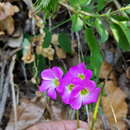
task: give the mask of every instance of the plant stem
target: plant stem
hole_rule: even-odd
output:
[[[70,18],[62,22],[51,28],[51,32],[52,31],[66,23],[70,21],[72,19]]]
[[[113,0],[113,2],[117,8],[117,9],[121,9],[121,5],[120,4],[117,0]],[[123,11],[121,13],[122,15],[127,17],[126,13]]]
[[[93,130],[94,129],[94,125],[97,118],[97,115],[100,102],[101,98],[101,93],[96,104],[96,108],[95,106],[93,117],[91,126],[90,130]]]
[[[97,15],[87,12],[86,12],[82,10],[78,10],[78,11],[69,5],[63,2],[59,2],[59,4],[65,7],[69,10],[75,13],[77,13],[81,14],[85,16],[98,17],[103,17],[108,15],[106,13],[102,14],[97,14]],[[123,7],[111,12],[109,15],[112,15],[118,12],[124,11],[130,9],[130,6],[125,6],[127,7]]]
[[[69,10],[75,13],[79,13],[86,16],[97,16],[97,15],[87,12],[80,10],[78,10],[78,11],[69,5],[65,3],[61,2],[59,2],[59,4],[65,7]]]
[[[79,115],[79,110],[76,111],[77,124],[77,128],[80,128]]]

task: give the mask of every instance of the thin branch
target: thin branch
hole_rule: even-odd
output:
[[[117,8],[117,9],[121,9],[121,6],[119,2],[117,1],[119,0],[112,0],[115,5]],[[124,11],[120,12],[122,11],[119,12],[124,16],[127,16],[125,12]]]
[[[61,2],[58,3],[62,6],[63,6],[69,10],[75,13],[79,13],[85,16],[98,17],[104,17],[108,15],[108,14],[107,13],[101,14],[96,15],[88,12],[86,12],[82,10],[77,10],[72,7],[69,5],[65,3]],[[111,15],[115,14],[119,12],[122,12],[126,10],[130,9],[130,6],[122,7],[121,9],[119,6],[119,2],[118,4],[118,9],[114,11],[112,11],[109,15]],[[117,5],[117,0],[116,2],[116,7]],[[114,1],[115,1],[116,0],[114,0]]]
[[[16,103],[16,99],[15,90],[14,85],[15,87],[13,79],[13,71],[15,63],[16,56],[15,54],[12,58],[12,61],[10,66],[11,66],[9,73],[10,77],[10,82],[12,94],[13,110],[14,112],[14,130],[17,130],[17,125],[16,127],[17,123],[17,114]]]
[[[62,2],[59,2],[59,4],[63,6],[69,10],[76,13],[79,13],[86,16],[95,16],[93,17],[97,16],[97,15],[87,12],[80,10],[78,10],[78,11],[74,9],[74,8],[67,4]]]

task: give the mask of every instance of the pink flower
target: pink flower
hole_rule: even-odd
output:
[[[78,86],[78,84],[75,84],[78,82],[75,83],[74,77],[71,77],[70,73],[68,72],[64,77],[61,83],[61,84],[57,89],[58,92],[60,93],[62,100],[65,104],[69,104],[71,93],[73,89],[74,88]]]
[[[96,88],[96,83],[94,81],[90,80],[86,80],[82,82],[81,81],[80,85],[77,85],[79,86],[73,88],[73,91],[71,92],[70,101],[70,105],[72,108],[77,110],[80,109],[81,106],[86,104],[95,103],[97,101],[100,90],[100,88]]]
[[[92,76],[92,71],[88,69],[87,70],[84,63],[81,63],[77,65],[72,67],[69,69],[70,75],[71,76],[78,78],[81,80],[83,80],[90,79]]]
[[[43,79],[40,86],[39,85],[39,90],[40,92],[44,92],[47,91],[48,96],[52,98],[52,99],[56,99],[57,95],[56,90],[60,85],[62,79],[63,73],[63,71],[58,67],[54,67],[50,69],[46,69],[41,72],[41,78]]]

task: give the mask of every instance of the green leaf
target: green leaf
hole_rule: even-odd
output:
[[[93,70],[94,70],[94,74],[97,76],[98,76],[100,69],[101,64],[103,60],[100,50],[100,48],[95,36],[93,33],[93,29],[91,28],[87,28],[85,32],[85,38],[88,45],[91,53],[90,60],[90,65]]]
[[[124,33],[128,41],[128,42],[130,46],[130,30],[128,26],[128,23],[126,22],[118,22],[118,24]]]
[[[106,0],[98,0],[97,7],[97,11],[101,11],[105,6]]]
[[[110,25],[113,35],[119,46],[119,47],[125,51],[129,50],[130,47],[127,39],[126,36],[119,25],[117,24],[110,24]]]
[[[59,35],[59,39],[58,39],[61,47],[65,52],[70,53],[71,53],[72,49],[71,51],[71,40],[68,34],[66,33],[60,33]]]
[[[112,15],[111,17],[118,21],[122,22],[123,21],[129,21],[130,19],[130,18],[124,16],[116,15]]]
[[[83,6],[89,5],[90,4],[92,0],[79,0],[79,4]]]
[[[73,32],[77,32],[81,30],[83,26],[83,22],[77,14],[76,14],[72,16],[72,30]]]
[[[80,6],[85,6],[90,4],[92,0],[69,0],[69,3],[74,7],[80,8]]]
[[[36,0],[36,3],[35,1],[34,6],[37,8],[42,7],[40,8],[45,8],[47,5],[48,7],[48,5],[50,2],[50,0],[43,0],[45,1],[40,0]]]
[[[129,3],[127,6],[129,9],[126,10],[127,13],[130,14],[130,5]]]
[[[28,38],[24,38],[22,45],[22,51],[23,55],[26,55],[30,49],[31,44],[30,43],[29,39]]]
[[[46,59],[41,55],[36,55],[36,59],[37,71],[38,71],[36,75],[38,76],[41,72],[42,70],[46,68]]]
[[[97,31],[99,34],[101,38],[100,41],[100,43],[103,43],[108,40],[108,37],[109,35],[101,20],[98,18],[97,18],[95,22],[95,24]]]
[[[44,49],[45,48],[48,48],[51,42],[52,35],[48,28],[46,28],[45,31],[46,34],[45,35],[44,41],[42,45]]]

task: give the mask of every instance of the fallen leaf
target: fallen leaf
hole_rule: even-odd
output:
[[[21,47],[23,40],[23,34],[22,32],[20,36],[16,38],[12,38],[12,37],[9,39],[7,43],[9,47],[16,48],[17,47]]]
[[[55,46],[59,45],[58,38],[58,34],[53,34],[52,36],[51,43]]]
[[[31,100],[24,98],[22,100],[21,98],[20,105],[17,106],[17,120],[16,124],[17,130],[23,130],[29,127],[35,123],[37,123],[41,119],[44,112],[45,106],[46,108],[45,104],[46,106],[46,101],[42,98],[38,98]],[[14,130],[14,114],[12,111],[10,118],[10,120],[6,128],[6,130]]]
[[[12,16],[16,13],[19,12],[19,8],[16,6],[15,6],[8,2],[5,2],[1,3],[0,1],[0,21],[5,20],[8,16]]]
[[[126,75],[129,80],[130,78],[130,66],[129,66],[126,71]]]
[[[67,119],[68,111],[70,111],[66,108],[68,107],[66,107],[62,104],[58,102],[52,101],[50,101],[49,105],[48,103],[50,110],[51,121],[52,120],[66,120]]]
[[[42,55],[50,60],[53,60],[55,51],[54,50],[50,45],[48,48],[43,48],[42,51]]]
[[[59,59],[65,59],[66,58],[66,54],[62,48],[56,47],[55,46],[56,50],[56,55],[57,55]]]
[[[22,60],[26,63],[30,63],[34,61],[35,60],[35,56],[36,55],[32,54],[32,47],[30,41],[26,38],[25,38],[22,44],[23,49],[22,47],[23,51],[23,53]]]
[[[26,130],[53,130],[51,129],[56,130],[87,130],[88,128],[87,123],[82,121],[80,121],[80,127],[82,128],[77,129],[77,121],[73,120],[75,121],[69,120],[64,120],[60,121],[48,121],[37,124]]]
[[[37,46],[41,46],[42,48],[42,42],[43,44],[45,35],[40,34],[40,35],[35,36],[31,39],[33,40],[31,41],[33,45]]]
[[[41,53],[42,55],[43,48],[40,44],[39,46],[36,46],[36,54],[40,55]]]
[[[130,79],[128,78],[126,73],[123,73],[119,76],[118,81],[119,87],[124,91],[127,96],[127,99],[130,99],[130,88],[129,83],[130,85]]]
[[[5,19],[6,20],[0,21],[0,32],[8,32],[6,33],[10,35],[14,32],[15,28],[14,23],[14,19],[10,16]]]
[[[23,56],[22,59],[24,62],[25,63],[32,63],[35,59],[35,55],[30,53],[29,51],[28,53],[25,53],[27,54]]]
[[[128,107],[126,101],[125,102],[126,94],[118,87],[117,80],[115,74],[112,70],[112,65],[111,65],[106,62],[104,62],[101,68],[100,77],[106,79],[110,79],[105,81],[105,87],[104,87],[107,94],[107,96],[106,97],[102,97],[102,103],[103,111],[109,122],[111,129],[113,129],[115,127],[121,130],[128,130],[126,129],[127,127],[125,123],[124,120],[126,118],[128,110]]]
[[[105,61],[104,61],[101,66],[101,68],[100,72],[99,77],[103,79],[108,79],[108,78],[112,80],[116,80],[115,72],[113,70],[112,65],[108,63]]]
[[[33,7],[32,0],[23,0],[26,5],[27,5],[28,9],[32,9]]]

